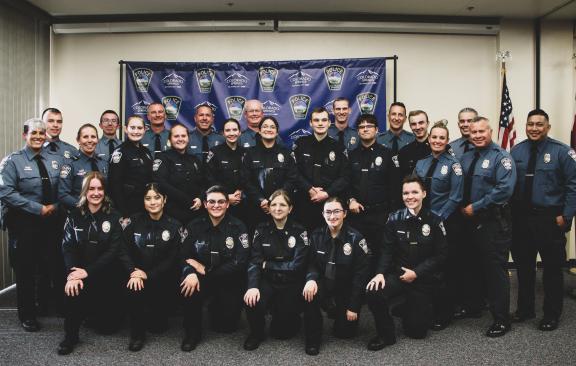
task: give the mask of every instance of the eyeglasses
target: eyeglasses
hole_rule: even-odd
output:
[[[376,127],[375,125],[369,124],[365,124],[367,125],[363,125],[357,126],[358,131],[359,130],[364,129],[371,129]]]
[[[323,214],[328,217],[332,215],[338,216],[339,215],[345,211],[341,209],[336,209],[334,210],[327,210],[323,211]]]
[[[251,113],[259,113],[263,111],[260,109],[249,109],[251,110],[247,110],[244,112]]]
[[[213,200],[211,199],[206,201],[208,205],[212,206],[219,205],[221,206],[226,204],[227,201],[223,199],[221,200]]]

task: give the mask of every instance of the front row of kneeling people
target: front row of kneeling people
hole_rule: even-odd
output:
[[[284,190],[277,190],[269,198],[271,219],[258,225],[251,239],[243,222],[228,213],[228,196],[221,186],[213,186],[207,190],[203,202],[207,214],[193,220],[185,227],[164,213],[166,195],[156,183],[147,184],[143,198],[145,212],[133,215],[122,224],[118,213],[112,210],[106,194],[105,180],[100,172],[90,172],[84,178],[78,208],[71,212],[65,224],[63,246],[65,265],[69,273],[65,287],[65,336],[58,348],[59,355],[71,353],[79,340],[79,328],[86,317],[91,326],[104,333],[116,330],[122,318],[121,305],[125,289],[130,328],[129,350],[142,350],[147,332],[161,332],[167,329],[169,309],[178,283],[182,303],[184,336],[181,345],[183,351],[192,351],[202,338],[203,306],[209,300],[210,325],[217,332],[234,332],[244,304],[250,331],[243,348],[254,351],[266,337],[265,314],[271,313],[270,336],[279,339],[293,338],[299,331],[303,312],[306,354],[319,354],[323,325],[322,307],[334,320],[334,334],[341,339],[355,336],[361,307],[365,298],[374,316],[377,334],[368,344],[369,350],[377,350],[396,342],[394,323],[388,309],[391,299],[405,294],[402,315],[404,331],[409,337],[424,338],[433,318],[433,298],[439,286],[446,249],[445,231],[440,218],[422,206],[426,193],[423,183],[414,176],[404,180],[402,194],[405,208],[392,213],[385,227],[380,257],[372,259],[370,246],[359,232],[346,223],[347,208],[339,198],[330,198],[324,203],[322,213],[326,224],[309,234],[290,216],[293,206],[291,197]],[[124,273],[130,273],[126,283]]]

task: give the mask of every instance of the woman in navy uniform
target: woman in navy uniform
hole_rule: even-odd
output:
[[[258,225],[255,231],[248,271],[248,289],[244,297],[247,318],[250,326],[250,334],[243,345],[246,350],[255,350],[265,337],[265,314],[269,308],[272,313],[272,320],[270,326],[270,332],[273,337],[280,339],[289,339],[296,335],[300,328],[300,322],[301,300],[300,293],[304,280],[309,245],[306,231],[303,226],[293,221],[289,216],[293,207],[292,201],[287,192],[283,190],[276,190],[269,198],[269,208],[272,219]]]
[[[369,251],[366,241],[360,233],[344,223],[346,213],[345,206],[338,197],[331,197],[324,202],[323,213],[326,225],[316,229],[310,236],[310,255],[303,295],[306,302],[304,315],[305,331],[305,352],[310,355],[318,355],[322,336],[323,320],[320,306],[327,297],[333,297],[336,305],[334,327],[334,335],[339,338],[350,338],[355,336],[358,323],[358,319],[367,280],[370,272]]]
[[[172,126],[170,130],[169,140],[171,147],[169,150],[162,152],[156,154],[153,164],[154,177],[160,184],[162,188],[167,194],[166,212],[171,216],[177,219],[184,225],[197,216],[201,211],[201,195],[205,188],[205,173],[203,165],[195,156],[187,153],[188,141],[188,129],[183,125],[178,123]]]
[[[144,211],[142,198],[144,194],[144,187],[149,183],[153,181],[152,170],[153,161],[149,150],[141,144],[145,129],[144,120],[138,116],[132,116],[128,118],[125,128],[127,140],[120,145],[111,156],[109,176],[110,190],[110,196],[116,209],[117,209],[125,221],[130,215]]]
[[[389,312],[390,301],[397,296],[403,295],[407,298],[400,308],[404,331],[408,337],[420,339],[425,337],[433,319],[432,301],[440,283],[442,265],[446,257],[446,234],[441,219],[423,206],[423,201],[426,196],[426,191],[423,183],[418,177],[410,176],[403,180],[403,200],[406,207],[390,214],[384,229],[382,252],[376,272],[377,273],[367,285],[367,302],[374,316],[377,334],[368,344],[368,350],[377,351],[396,342],[394,321]]]
[[[62,248],[66,270],[68,274],[64,290],[66,295],[64,328],[65,337],[58,347],[57,354],[64,355],[71,353],[78,342],[80,325],[85,317],[90,316],[91,323],[99,330],[106,333],[116,330],[122,318],[122,311],[118,308],[122,285],[119,268],[118,254],[122,244],[122,231],[119,214],[111,209],[111,205],[106,193],[104,176],[99,172],[89,172],[84,178],[77,208],[71,211],[65,224]]]
[[[131,332],[129,346],[129,350],[135,352],[141,350],[144,344],[146,330],[157,333],[161,333],[168,329],[167,307],[170,303],[169,299],[174,295],[172,291],[177,280],[177,263],[178,253],[184,231],[178,221],[163,213],[167,195],[162,191],[157,183],[149,183],[145,188],[143,200],[146,212],[136,214],[131,216],[129,222],[124,231],[124,250],[121,257],[122,263],[130,275],[127,285]]]
[[[58,190],[58,197],[61,204],[68,210],[74,209],[78,203],[84,177],[91,171],[96,171],[101,172],[105,180],[107,176],[108,166],[108,162],[101,159],[95,152],[98,141],[98,132],[95,126],[88,123],[80,127],[77,134],[77,141],[80,152],[76,155],[71,157],[70,161],[62,166],[60,174],[60,180]]]
[[[46,139],[46,126],[41,119],[31,119],[24,123],[23,134],[26,144],[24,148],[7,156],[0,164],[0,199],[2,203],[2,215],[4,224],[8,230],[10,262],[13,268],[16,280],[18,316],[24,330],[32,332],[40,330],[40,325],[36,320],[37,276],[39,268],[54,268],[54,279],[63,277],[63,270],[61,264],[60,243],[58,243],[62,230],[58,213],[57,193],[58,179],[63,156],[42,147]],[[55,264],[60,264],[57,272]],[[61,293],[62,284],[58,292]]]

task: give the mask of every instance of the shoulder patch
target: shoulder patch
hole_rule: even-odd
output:
[[[239,239],[241,243],[243,248],[246,249],[249,247],[248,234],[246,233],[244,233],[239,236]]]
[[[507,158],[503,158],[501,161],[502,166],[507,170],[511,170],[512,168],[512,163],[511,159],[506,157]]]
[[[131,221],[131,220],[132,219],[128,218],[125,220],[124,221],[121,217],[119,220],[120,225],[121,224],[123,231],[129,224],[130,226]]]
[[[367,245],[367,243],[365,239],[361,239],[358,245],[360,246],[365,253],[365,254],[369,254],[369,249]]]
[[[452,168],[454,172],[457,176],[462,176],[462,168],[460,164],[461,163],[454,163],[452,166]]]
[[[180,227],[179,230],[180,238],[180,242],[183,244],[188,235],[188,232],[186,228],[184,227]]]
[[[301,237],[303,241],[305,246],[308,246],[309,244],[308,236],[307,235],[307,231],[303,231],[300,235],[300,237]]]
[[[10,155],[9,155],[5,157],[4,157],[0,163],[0,172],[1,174],[4,169],[7,163],[10,158]]]
[[[575,162],[576,160],[576,151],[575,153],[574,149],[570,149],[568,152],[568,154]]]
[[[209,162],[212,158],[214,155],[214,154],[211,150],[208,152],[207,159],[206,161]]]
[[[256,239],[260,234],[258,230],[256,229],[254,232],[253,241],[257,240]]]
[[[444,236],[446,236],[446,230],[444,225],[442,221],[440,221],[439,224],[439,226]]]
[[[62,166],[60,172],[60,178],[65,179],[66,179],[71,171],[71,166],[67,164],[66,164]]]
[[[162,160],[160,159],[154,159],[152,167],[152,168],[155,173],[159,168],[162,163]]]
[[[122,152],[118,150],[114,151],[111,157],[111,162],[115,164],[119,163],[121,159],[122,155]]]

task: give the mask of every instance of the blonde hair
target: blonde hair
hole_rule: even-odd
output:
[[[82,214],[88,213],[88,207],[87,194],[89,189],[90,183],[93,179],[99,180],[104,190],[105,195],[102,203],[101,210],[106,213],[110,213],[111,209],[111,202],[109,198],[106,194],[106,185],[104,176],[100,172],[96,171],[91,172],[87,173],[83,180],[82,184],[82,188],[79,196],[79,200],[76,206],[81,209]]]

